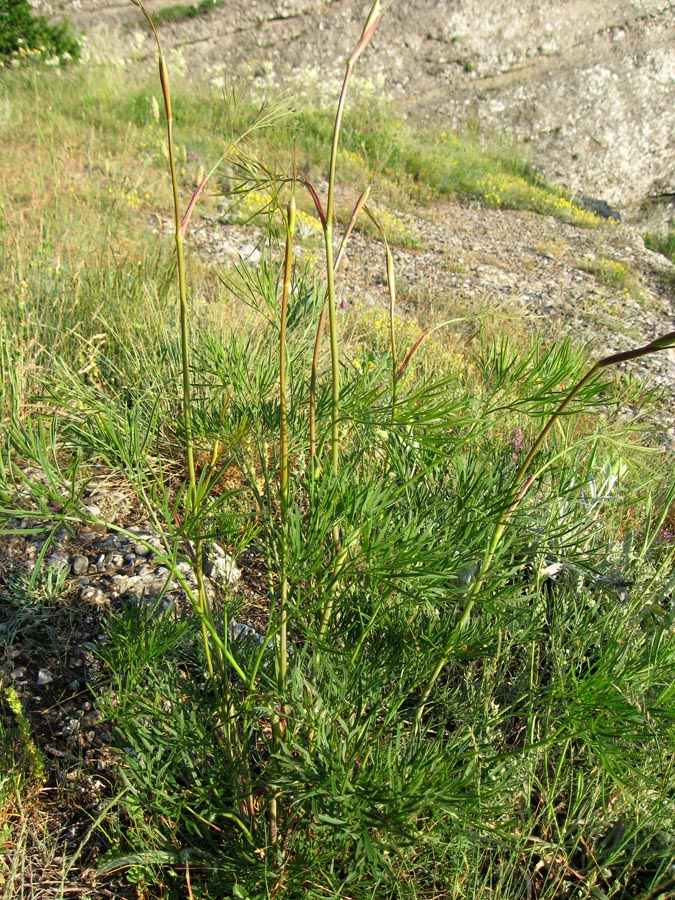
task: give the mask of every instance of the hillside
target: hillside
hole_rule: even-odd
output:
[[[672,265],[643,247],[646,227],[662,227],[670,215],[669,196],[675,192],[675,150],[671,118],[675,99],[675,4],[661,0],[622,0],[591,2],[496,4],[418,0],[414,3],[392,3],[371,46],[359,64],[357,79],[388,98],[409,120],[460,128],[468,122],[516,136],[544,176],[583,195],[607,199],[621,212],[624,224],[609,223],[591,232],[514,210],[475,209],[451,205],[406,210],[423,250],[397,256],[407,295],[425,295],[427,304],[463,303],[481,296],[547,335],[568,335],[602,351],[618,350],[673,328]],[[161,33],[177,76],[268,97],[286,88],[297,98],[321,96],[329,108],[339,89],[347,47],[359,37],[364,3],[255,0],[248,4],[222,2],[207,14],[161,25]],[[154,45],[137,9],[123,0],[90,0],[86,2],[37,2],[42,12],[69,16],[85,37],[89,66],[112,61],[145,75],[154,65]],[[378,296],[376,250],[366,238],[356,236],[346,289],[364,297]],[[207,258],[235,259],[238,250],[259,239],[255,229],[239,234],[203,221],[198,236]],[[659,384],[675,384],[675,353],[643,363]],[[169,0],[149,0],[151,12],[175,8]]]
[[[635,219],[659,199],[670,202],[675,191],[675,157],[672,110],[675,105],[675,3],[671,0],[577,0],[486,4],[480,0],[394,0],[370,49],[359,68],[359,75],[389,97],[406,115],[455,128],[473,120],[483,127],[511,133],[530,145],[534,161],[549,179],[566,184],[572,191],[604,198]],[[365,3],[354,0],[258,0],[241,4],[226,0],[208,14],[163,26],[166,43],[180,54],[191,77],[225,84],[249,84],[261,91],[290,86],[294,90],[319,86],[331,97],[342,77],[345,51],[358,37]],[[136,10],[123,0],[40,0],[35,4],[44,12],[70,16],[88,36],[91,58],[136,61],[152,58],[153,46]],[[173,6],[172,0],[150,0],[148,8],[157,10]]]

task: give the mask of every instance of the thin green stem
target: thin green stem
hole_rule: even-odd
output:
[[[324,298],[317,328],[312,359],[310,381],[309,408],[310,456],[313,466],[318,466],[317,453],[316,422],[316,391],[318,376],[318,368],[321,338],[324,329],[326,309],[326,299]],[[368,185],[357,201],[342,238],[338,252],[335,258],[333,267],[334,275],[337,273],[345,252],[347,243],[352,232],[360,212],[367,200],[372,186]],[[309,182],[304,182],[313,198],[325,232],[326,217],[317,194]]]
[[[294,194],[292,194],[287,209],[287,220],[284,275],[281,305],[280,344],[279,356],[280,376],[280,452],[281,456],[280,485],[282,526],[281,531],[280,620],[279,673],[280,689],[284,687],[287,671],[287,608],[289,587],[286,566],[287,560],[286,529],[290,497],[289,487],[290,481],[290,470],[288,424],[287,367],[287,320],[291,283],[293,256],[293,239],[296,211]]]
[[[320,464],[317,457],[316,414],[316,395],[318,375],[318,368],[321,338],[325,321],[325,311],[326,307],[324,301],[319,318],[314,345],[311,368],[310,381],[309,412],[310,459],[313,473],[320,471]]]
[[[396,291],[395,274],[392,254],[385,236],[387,282],[389,298],[389,317],[392,378],[391,388],[392,396],[391,424],[394,426],[396,417],[397,405],[398,377],[398,363],[395,328],[395,313]]]
[[[215,666],[211,637],[216,631],[203,574],[203,544],[200,533],[201,529],[198,491],[195,465],[190,374],[191,370],[189,312],[185,266],[184,232],[193,204],[189,208],[186,217],[181,217],[179,189],[173,135],[173,120],[169,77],[158,34],[153,22],[141,0],[131,0],[142,11],[152,30],[157,44],[159,74],[165,110],[167,130],[167,144],[172,192],[179,301],[179,317],[181,356],[184,441],[188,479],[185,520],[195,535],[192,547],[192,564],[197,586],[197,607],[200,617],[203,643],[209,676],[218,686],[219,694],[222,700],[227,674],[225,660],[220,647],[215,643]],[[223,708],[222,713],[227,717],[227,711]]]
[[[331,383],[332,387],[331,404],[331,464],[333,473],[337,475],[339,463],[339,416],[340,388],[339,357],[337,331],[337,322],[333,260],[332,233],[332,228],[328,223],[324,232],[325,244],[327,279],[327,301],[329,317],[329,330],[331,361]]]
[[[187,514],[186,518],[190,518],[197,513],[197,483],[194,459],[194,443],[192,421],[191,390],[190,375],[189,321],[183,238],[178,229],[175,237],[179,294],[180,337],[181,351],[184,437],[188,475]]]
[[[379,232],[385,247],[387,283],[389,302],[389,321],[391,364],[392,368],[391,381],[391,394],[392,400],[391,425],[394,426],[396,417],[399,369],[396,341],[395,323],[396,282],[393,258],[384,227],[378,215],[366,206],[365,211]]]
[[[335,582],[330,589],[322,611],[322,617],[318,632],[319,646],[315,654],[315,664],[318,664],[321,652],[321,645],[326,636],[333,609],[338,588],[338,580],[347,557],[348,550],[348,546],[340,546],[340,533],[339,526],[336,524],[333,529],[333,542],[338,551],[334,567]]]
[[[336,173],[339,139],[349,83],[356,62],[370,41],[382,13],[380,0],[375,0],[360,39],[348,60],[338,103],[332,137],[326,210],[323,219],[323,226],[325,247],[331,359],[332,396],[331,407],[331,466],[333,475],[338,475],[340,443],[339,422],[340,387],[335,282],[335,265],[333,247],[333,231]],[[333,526],[333,543],[337,553],[334,572],[336,579],[324,606],[319,631],[320,642],[324,639],[332,613],[337,589],[337,579],[344,563],[349,545],[342,545],[339,524]],[[350,222],[351,227],[366,198],[367,193],[360,198]],[[315,347],[315,362],[317,358],[318,337]],[[339,252],[338,261],[343,256]],[[346,234],[342,244],[344,248]]]
[[[338,103],[332,137],[324,231],[330,338],[332,391],[331,420],[331,463],[333,471],[337,475],[339,455],[339,414],[340,392],[334,260],[333,243],[333,231],[336,173],[339,139],[349,83],[356,62],[369,43],[382,13],[381,0],[377,0],[373,4],[360,39],[348,60]]]

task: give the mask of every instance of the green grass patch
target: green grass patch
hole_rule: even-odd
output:
[[[438,196],[473,200],[494,207],[528,209],[585,227],[598,225],[598,217],[577,207],[566,190],[547,184],[526,160],[522,150],[506,140],[488,137],[472,130],[459,134],[415,127],[399,119],[387,105],[367,95],[347,113],[341,142],[340,169],[344,183],[362,186],[376,175],[380,199],[392,209],[391,216],[411,202]],[[87,176],[99,174],[99,166],[114,176],[112,158],[141,150],[141,159],[163,167],[163,127],[159,121],[161,98],[154,84],[131,89],[114,71],[95,78],[87,70],[70,72],[60,79],[43,72],[38,84],[16,72],[6,73],[4,83],[14,134],[23,127],[27,138],[41,127],[43,152],[48,138],[52,155],[57,155],[51,134],[67,135],[69,146],[87,154]],[[228,100],[206,88],[196,88],[176,96],[174,114],[180,172],[186,181],[196,178],[207,161],[217,160],[259,112],[259,104]],[[316,178],[324,178],[331,125],[330,113],[311,108],[299,111],[281,127],[271,128],[253,140],[270,170],[291,171],[293,154],[298,168]],[[119,177],[126,179],[122,201],[142,205],[146,192],[138,188],[146,173],[143,167],[133,175],[130,164]],[[45,181],[47,168],[43,158],[38,183]],[[401,244],[414,244],[414,237],[401,235]],[[6,195],[10,201],[14,191],[8,186]]]
[[[675,263],[675,228],[666,232],[654,233],[647,233],[644,238],[646,246],[650,249],[667,257],[670,261]]]
[[[547,183],[525,158],[524,151],[508,140],[482,134],[473,128],[459,133],[420,128],[398,118],[387,105],[370,96],[346,115],[341,144],[345,164],[366,173],[381,173],[397,182],[403,189],[421,198],[430,195],[476,200],[492,207],[528,209],[585,227],[598,225],[598,217],[579,208],[566,190]],[[309,110],[298,113],[298,142],[309,160],[317,164],[325,155],[330,136],[331,118],[328,112]]]
[[[595,275],[601,283],[616,290],[629,295],[639,293],[639,278],[628,266],[615,260],[599,258],[585,261],[579,264],[583,270]]]
[[[153,13],[153,19],[156,26],[160,27],[164,25],[178,23],[190,19],[208,15],[217,5],[223,5],[223,0],[201,0],[196,4],[191,4],[179,3],[164,7]]]

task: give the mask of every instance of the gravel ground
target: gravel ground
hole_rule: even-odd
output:
[[[657,336],[675,330],[675,267],[664,257],[647,249],[638,228],[601,219],[597,228],[582,228],[530,212],[488,208],[460,202],[436,202],[395,215],[419,246],[415,249],[395,249],[394,254],[400,310],[410,314],[449,310],[470,315],[472,310],[500,309],[506,332],[511,324],[540,334],[546,339],[566,337],[587,347],[598,356],[646,344]],[[339,288],[342,303],[350,305],[368,304],[387,305],[383,248],[379,241],[357,230],[351,237]],[[243,258],[254,264],[259,257],[261,234],[252,226],[231,225],[212,217],[199,221],[194,236],[199,253],[219,266]],[[675,387],[675,349],[630,363],[631,370],[671,394]],[[658,419],[668,428],[673,424],[672,411],[665,401]],[[612,280],[613,264],[620,266],[621,277]]]

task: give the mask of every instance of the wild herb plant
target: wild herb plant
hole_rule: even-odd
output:
[[[671,226],[668,230],[661,232],[648,232],[645,236],[644,240],[647,247],[655,252],[662,254],[672,261],[675,261],[675,229]]]
[[[486,549],[481,560],[456,569],[454,590],[459,613],[449,616],[452,624],[425,645],[423,625],[415,664],[382,641],[382,631],[401,629],[387,622],[405,595],[416,600],[404,615],[412,634],[419,601],[411,586],[403,587],[418,564],[429,564],[428,544],[431,536],[423,516],[401,521],[397,510],[414,489],[418,506],[424,490],[400,454],[413,455],[397,427],[397,386],[399,375],[393,316],[395,293],[391,253],[387,252],[387,271],[390,288],[392,374],[388,398],[375,384],[356,384],[355,410],[342,399],[338,338],[333,223],[339,135],[350,77],[381,16],[381,3],[374,3],[361,38],[348,61],[333,132],[325,211],[315,189],[307,183],[325,232],[326,296],[330,343],[330,432],[325,463],[315,434],[308,445],[295,444],[296,467],[305,473],[292,482],[290,418],[300,415],[296,404],[291,405],[292,383],[287,349],[289,307],[293,300],[294,179],[285,221],[286,237],[279,313],[278,398],[278,452],[270,466],[262,434],[258,440],[263,487],[252,487],[260,513],[271,586],[267,634],[259,647],[242,659],[228,639],[227,618],[220,633],[204,586],[201,531],[218,449],[198,486],[194,462],[187,303],[182,244],[201,183],[181,219],[172,147],[171,106],[166,67],[159,47],[160,72],[167,116],[175,211],[180,306],[183,385],[183,419],[188,475],[185,514],[197,589],[194,605],[201,619],[204,653],[223,736],[223,751],[235,773],[231,782],[244,816],[238,819],[240,833],[254,843],[270,845],[264,854],[282,877],[287,863],[296,853],[296,820],[308,803],[315,830],[341,829],[338,879],[391,879],[391,838],[412,840],[422,798],[433,801],[421,784],[434,785],[441,804],[448,770],[439,753],[447,748],[447,736],[438,743],[438,726],[427,713],[440,676],[467,651],[473,608],[480,602],[496,614],[506,585],[516,572],[497,555],[504,542],[512,555],[515,546],[503,536],[533,480],[530,468],[553,425],[604,367],[672,346],[673,333],[640,349],[600,360],[552,410],[525,460],[484,509],[475,510]],[[388,679],[395,659],[402,665],[397,679],[388,685],[370,657],[367,674],[359,665],[374,645],[388,661]],[[309,799],[316,793],[316,760],[333,753],[342,760],[325,784],[326,771],[321,767],[321,802],[315,808]],[[377,574],[395,580],[397,589],[378,587],[368,601],[351,587],[356,578],[367,585]],[[323,315],[319,319],[312,366],[310,400],[316,430],[317,370]],[[337,688],[337,733],[317,714]],[[433,571],[425,592],[427,605],[440,586],[441,571]],[[365,790],[355,819],[348,814],[348,794]],[[391,441],[395,446],[375,451],[373,425]],[[252,767],[252,756],[268,721],[262,760]],[[378,475],[366,462],[371,453],[385,461]],[[299,644],[289,667],[289,633]],[[424,478],[442,484],[427,463]],[[455,508],[455,514],[466,527],[467,510]],[[348,666],[344,677],[335,668],[339,658]],[[395,478],[390,487],[379,480],[387,473]],[[275,663],[270,670],[265,656],[271,653]],[[475,501],[478,488],[472,483],[469,492]],[[352,222],[367,198],[360,198]],[[372,790],[383,797],[373,805]]]
[[[165,7],[154,14],[153,19],[155,26],[180,22],[188,19],[195,18],[207,15],[213,10],[218,3],[218,0],[200,0],[195,4],[178,3]]]
[[[104,704],[118,731],[123,801],[106,825],[120,844],[103,871],[122,871],[149,896],[256,897],[574,897],[657,896],[671,890],[675,800],[672,768],[674,727],[673,544],[664,536],[675,492],[657,457],[598,415],[612,405],[612,384],[597,377],[616,364],[674,345],[673,334],[589,365],[568,343],[518,354],[506,340],[465,355],[466,372],[435,380],[416,366],[424,339],[407,348],[397,339],[394,261],[366,186],[337,242],[334,204],[341,122],[353,67],[374,33],[384,6],[375,1],[347,67],[332,134],[327,198],[294,171],[278,174],[248,155],[241,141],[227,153],[241,190],[265,188],[282,237],[278,260],[273,241],[257,270],[241,268],[227,283],[252,305],[261,322],[257,334],[194,334],[185,249],[191,218],[210,177],[202,178],[182,212],[167,67],[157,39],[170,164],[180,336],[158,359],[129,348],[112,361],[100,354],[101,376],[65,363],[44,383],[37,415],[18,415],[10,349],[3,343],[3,409],[8,425],[2,472],[2,516],[75,523],[83,514],[82,491],[90,458],[125,474],[164,544],[157,557],[182,584],[194,615],[163,615],[142,605],[112,619],[102,655],[110,683]],[[336,275],[351,232],[364,210],[383,232],[389,297],[389,346],[359,365],[341,349]],[[253,554],[265,580],[258,636],[238,634],[234,625],[251,615],[250,600],[226,587],[209,591],[203,565],[213,539]],[[296,202],[307,188],[323,226],[326,274],[321,280],[295,257]],[[262,107],[251,129],[279,121],[272,108]],[[26,463],[38,465],[45,478],[31,479]],[[327,355],[321,342],[326,318],[330,335]],[[628,388],[617,404],[637,401]],[[165,383],[180,383],[178,398]]]

